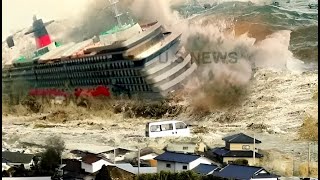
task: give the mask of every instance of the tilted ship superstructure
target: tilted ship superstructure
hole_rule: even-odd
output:
[[[105,95],[127,93],[131,95],[136,94],[145,97],[163,97],[173,90],[177,89],[196,69],[197,65],[191,61],[191,55],[184,51],[180,41],[181,34],[166,31],[162,25],[157,22],[139,26],[139,24],[132,21],[126,23],[122,23],[121,16],[116,7],[116,2],[112,3],[117,21],[117,25],[97,37],[78,43],[70,43],[62,45],[52,41],[45,28],[45,23],[40,20],[34,19],[33,30],[27,33],[34,32],[36,39],[37,50],[32,58],[26,58],[22,57],[14,61],[11,66],[4,67],[2,72],[3,92],[12,95],[17,89],[16,84],[23,83],[24,90],[28,90],[30,95],[59,95],[78,94],[86,90],[91,89],[91,95],[97,95],[101,94]]]

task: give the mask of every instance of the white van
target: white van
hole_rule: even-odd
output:
[[[190,136],[190,130],[188,126],[188,125],[181,121],[170,120],[172,121],[167,121],[151,122],[147,123],[146,126],[145,133],[146,137],[155,137],[174,136]]]

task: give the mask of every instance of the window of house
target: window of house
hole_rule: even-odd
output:
[[[250,150],[250,145],[243,145],[242,148],[244,150]]]
[[[176,125],[176,129],[186,129],[187,127],[188,126],[184,123],[182,122],[178,122],[174,125]]]
[[[187,170],[187,166],[185,165],[181,168],[183,168],[183,170]]]
[[[166,164],[167,169],[168,168],[171,168],[171,164]]]
[[[173,125],[171,124],[164,124],[162,125],[161,126],[161,130],[164,131],[173,130]]]
[[[188,148],[189,147],[185,146],[184,145],[183,150],[188,150]]]

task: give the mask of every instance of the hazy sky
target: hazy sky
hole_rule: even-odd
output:
[[[7,0],[2,2],[2,41],[8,36],[12,33],[22,28],[28,27],[32,25],[32,18],[35,13],[38,18],[42,18],[45,22],[51,20],[56,19],[67,18],[76,15],[82,11],[86,8],[89,8],[85,5],[95,0]]]

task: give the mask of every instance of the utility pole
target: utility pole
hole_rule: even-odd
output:
[[[310,142],[308,142],[308,177],[310,177],[310,162],[311,158],[310,153],[311,155],[310,150]]]
[[[140,170],[140,148],[138,146],[138,176],[139,178]]]
[[[114,138],[114,148],[113,153],[114,151],[113,155],[114,153],[114,158],[113,163],[116,164],[116,140]]]
[[[253,163],[255,166],[255,140],[256,142],[255,137],[255,132],[253,136],[254,136],[253,150]]]

